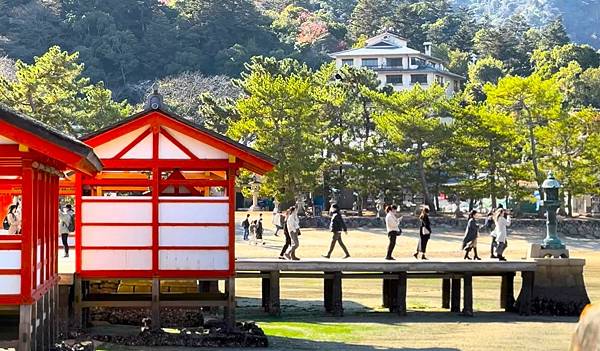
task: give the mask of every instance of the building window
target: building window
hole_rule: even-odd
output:
[[[402,83],[402,75],[387,75],[386,78],[386,84],[401,85]]]
[[[436,83],[440,84],[441,85],[445,84],[444,83],[444,77],[439,75],[436,75],[435,78]]]
[[[411,74],[411,84],[418,84],[416,83],[423,85],[423,84],[427,84],[428,80],[427,79],[427,75],[425,74]]]
[[[427,62],[424,60],[420,58],[416,57],[411,57],[411,65],[413,66],[417,66],[422,67],[427,65]]]
[[[388,68],[389,67],[402,67],[403,65],[403,59],[401,58],[387,58],[386,60]]]
[[[353,66],[354,64],[354,60],[352,59],[342,59],[342,65]]]
[[[455,92],[459,92],[461,87],[460,86],[460,81],[458,80],[454,80],[454,90]]]
[[[376,58],[363,58],[362,61],[362,66],[365,67],[377,67],[378,65],[378,59]]]

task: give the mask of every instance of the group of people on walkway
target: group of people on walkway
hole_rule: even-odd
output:
[[[69,257],[69,251],[68,238],[70,234],[75,232],[75,219],[74,212],[70,204],[67,204],[59,209],[58,218],[59,227],[58,228],[59,234],[61,238],[64,250],[64,256],[65,258]],[[10,205],[3,221],[3,229],[7,231],[9,235],[14,235],[21,234],[22,219],[20,202]]]
[[[249,213],[246,217],[242,223],[243,233],[243,240],[247,241],[251,244],[258,245],[265,245],[263,238],[263,234],[264,230],[263,225],[263,215],[261,212],[258,219],[252,220]]]
[[[509,213],[501,205],[497,208],[490,211],[483,226],[478,225],[476,217],[477,211],[473,210],[469,214],[466,228],[461,247],[464,252],[464,260],[481,260],[477,248],[477,242],[480,230],[485,229],[489,230],[492,240],[490,257],[505,261],[504,252],[507,246],[507,227],[510,226],[511,220]],[[278,211],[274,213],[272,222],[275,227],[274,235],[277,236],[280,231],[284,232],[285,242],[278,259],[299,260],[295,252],[300,245],[299,241],[300,231],[299,219],[296,207],[292,206],[286,211]],[[344,243],[342,232],[347,236],[348,230],[338,204],[332,204],[330,211],[331,217],[329,228],[332,235],[329,251],[321,256],[329,259],[337,244],[344,251],[343,259],[350,258],[350,252]],[[395,260],[393,254],[398,237],[402,235],[401,222],[402,218],[399,214],[397,205],[388,205],[386,209],[385,225],[389,241],[385,260]],[[419,239],[413,258],[427,260],[426,254],[428,242],[432,234],[432,228],[428,208],[424,207],[421,211],[419,217]],[[262,213],[257,220],[251,221],[249,213],[242,223],[244,231],[244,240],[249,240],[249,235],[262,242],[263,229],[262,224]]]

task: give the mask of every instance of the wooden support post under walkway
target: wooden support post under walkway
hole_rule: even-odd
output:
[[[452,280],[451,278],[451,304],[450,308],[451,312],[460,312],[460,308],[461,288],[461,279],[457,278],[453,278]]]
[[[450,307],[450,279],[446,278],[445,278],[443,279],[442,280],[442,308],[447,309],[451,308]]]
[[[522,284],[519,307],[519,313],[522,315],[531,315],[531,308],[532,298],[534,283],[534,272],[530,271],[521,271],[522,280]]]
[[[514,281],[515,273],[511,272],[502,275],[501,290],[500,303],[500,307],[505,309],[506,312],[510,312],[514,311],[515,298],[514,297]]]
[[[154,277],[152,280],[151,297],[152,295],[151,308],[151,312],[152,324],[151,322],[152,329],[158,330],[161,326],[160,313],[160,279]]]
[[[467,316],[473,316],[473,292],[472,273],[466,272],[463,279],[464,280],[463,307],[463,314]]]
[[[339,317],[343,316],[342,288],[342,274],[339,270],[334,272],[325,272],[324,285],[324,302],[325,310],[335,316]]]
[[[262,304],[263,310],[271,315],[275,316],[279,316],[281,312],[280,299],[280,271],[270,271],[268,272],[260,272],[263,274],[263,278],[261,278],[262,288]],[[265,274],[269,276],[264,277]]]

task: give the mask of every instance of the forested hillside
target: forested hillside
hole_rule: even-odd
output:
[[[235,77],[243,70],[244,63],[255,55],[295,58],[315,68],[328,61],[328,53],[361,43],[367,36],[390,28],[409,39],[411,46],[420,49],[423,42],[430,39],[437,47],[437,54],[446,58],[457,73],[466,74],[466,60],[474,55],[495,57],[507,64],[511,72],[523,74],[530,70],[529,57],[544,39],[543,30],[561,45],[569,38],[557,38],[564,32],[561,23],[555,21],[556,14],[561,14],[565,20],[570,37],[576,41],[596,43],[593,24],[598,23],[599,1],[592,0],[504,1],[454,0],[395,0],[382,2],[377,0],[109,0],[1,0],[0,5],[0,57],[30,62],[56,44],[68,52],[78,51],[80,61],[85,65],[84,74],[94,82],[103,81],[118,99],[125,98],[132,102],[138,102],[149,82],[186,71],[199,72],[206,75],[220,74]],[[487,15],[494,18],[492,22],[481,17]],[[542,30],[530,30],[530,23]],[[523,17],[511,15],[522,12]]]

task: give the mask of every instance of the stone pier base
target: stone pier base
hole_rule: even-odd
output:
[[[532,314],[545,315],[579,316],[584,307],[590,302],[586,289],[583,277],[583,268],[585,264],[585,259],[567,258],[536,258],[537,267],[533,286],[532,303]]]

